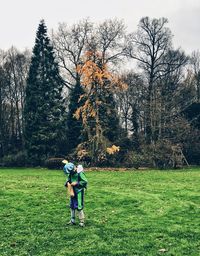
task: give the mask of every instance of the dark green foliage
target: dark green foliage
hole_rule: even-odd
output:
[[[25,127],[25,145],[30,159],[32,163],[38,165],[42,164],[44,160],[51,156],[59,154],[62,149],[60,147],[65,136],[64,111],[64,107],[63,100],[61,95],[63,83],[59,73],[58,65],[55,60],[54,55],[53,48],[47,35],[47,29],[43,20],[41,22],[38,29],[34,48],[27,83],[24,113]]]
[[[200,165],[200,130],[193,128],[191,128],[189,134],[188,132],[187,137],[184,143],[183,144],[183,151],[187,160],[189,164],[194,165]]]
[[[74,116],[74,115],[77,109],[81,106],[83,100],[79,101],[81,95],[84,93],[83,90],[82,85],[81,87],[80,83],[77,83],[70,93],[70,99],[69,110],[67,120],[67,145],[66,147],[67,153],[71,153],[77,146],[82,140],[82,133],[83,127],[81,117],[78,121]]]
[[[45,167],[47,167],[49,169],[62,169],[64,167],[64,163],[63,165],[62,160],[64,160],[64,158],[50,158],[46,160],[45,163]]]
[[[116,104],[113,95],[113,93],[109,87],[109,85],[108,84],[108,88],[105,88],[100,96],[100,101],[101,99],[102,103],[100,106],[100,119],[101,125],[103,129],[103,134],[109,141],[114,143],[115,141],[119,139],[120,133],[120,128],[118,115],[116,107]]]
[[[19,151],[18,153],[14,154],[10,154],[5,156],[1,159],[2,165],[2,166],[7,167],[19,167],[28,166],[29,164],[29,160],[28,160],[26,151]]]
[[[162,169],[167,168],[173,168],[173,155],[172,146],[173,146],[171,142],[163,139],[164,140],[158,140],[153,146],[153,144],[148,146],[143,150],[143,154],[146,159],[147,155],[150,161],[151,165],[152,166]]]
[[[183,111],[183,115],[185,116],[187,120],[191,121],[191,124],[195,127],[199,129],[200,127],[200,103],[194,103],[192,104]]]
[[[118,139],[115,143],[116,145],[120,147],[120,151],[116,154],[115,154],[112,156],[116,158],[115,159],[117,166],[125,166],[125,167],[129,166],[133,167],[133,165],[131,164],[127,164],[127,156],[130,150],[131,153],[133,149],[134,151],[133,141],[127,137],[127,135],[126,131],[122,129],[121,134],[120,132],[120,137]]]
[[[134,168],[138,169],[140,167],[147,167],[149,164],[148,160],[143,154],[135,152],[136,151],[128,151],[126,155],[123,160],[124,160],[123,162],[123,166],[127,167],[128,168]]]

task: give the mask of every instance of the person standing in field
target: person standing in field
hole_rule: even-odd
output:
[[[68,193],[70,194],[70,202],[71,218],[69,223],[67,224],[71,225],[75,225],[75,221],[76,211],[78,211],[79,222],[79,226],[84,227],[85,223],[85,218],[83,210],[84,206],[84,191],[87,187],[88,182],[84,172],[83,169],[82,165],[78,165],[77,167],[72,163],[66,161],[68,160],[64,160],[62,161],[65,165],[63,169],[65,174],[67,175],[67,179],[65,183],[65,185],[68,189]]]

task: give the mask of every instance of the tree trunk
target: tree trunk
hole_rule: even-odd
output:
[[[146,142],[147,144],[151,144],[152,140],[152,122],[151,124],[152,117],[151,119],[152,111],[152,92],[153,84],[151,80],[150,79],[149,85],[147,98],[146,103]]]

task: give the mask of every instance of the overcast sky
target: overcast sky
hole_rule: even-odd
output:
[[[49,31],[52,29],[56,30],[59,22],[65,22],[71,24],[75,23],[84,18],[89,17],[92,22],[100,22],[106,19],[115,18],[123,19],[129,32],[132,32],[136,30],[140,19],[145,16],[152,18],[166,17],[169,21],[168,27],[169,26],[174,36],[173,41],[175,47],[179,47],[179,46],[189,54],[195,50],[200,49],[200,0],[97,0],[14,0],[0,0],[1,11],[0,18],[0,49],[6,50],[13,45],[20,50],[24,50],[26,48],[32,49],[34,45],[36,32],[40,20],[44,19]]]

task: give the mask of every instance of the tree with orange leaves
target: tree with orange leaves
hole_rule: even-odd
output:
[[[118,138],[120,134],[119,122],[116,109],[115,108],[115,103],[113,94],[115,90],[124,89],[125,85],[110,72],[109,71],[107,65],[103,61],[101,54],[94,50],[86,52],[85,57],[83,64],[78,66],[78,71],[82,78],[81,82],[85,90],[85,94],[81,95],[80,100],[84,97],[84,104],[77,109],[75,113],[75,117],[83,120],[84,131],[88,140],[83,144],[86,149],[84,148],[90,156],[92,163],[98,163],[102,162],[105,158],[107,152],[106,148],[112,145]],[[80,150],[83,150],[83,147],[78,146]]]

